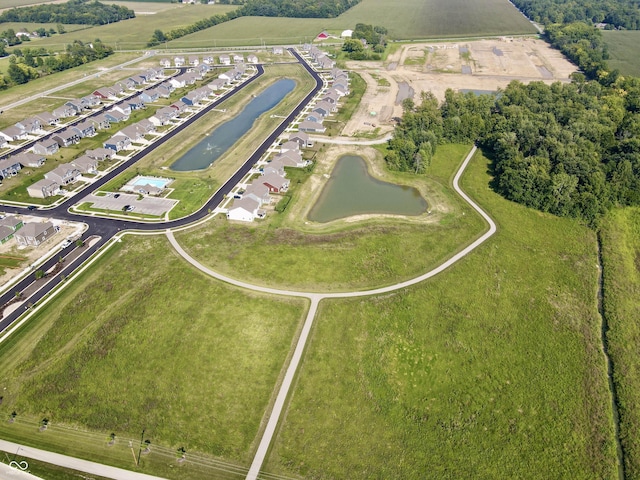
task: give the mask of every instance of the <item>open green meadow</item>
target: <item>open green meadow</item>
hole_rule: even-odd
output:
[[[175,254],[164,237],[126,237],[37,315],[0,346],[0,388],[4,397],[0,410],[0,437],[130,469],[136,469],[126,439],[139,439],[141,430],[151,442],[152,454],[143,457],[143,471],[171,478],[217,478],[207,462],[216,459],[247,467],[267,408],[305,310],[304,300],[268,297],[231,288],[197,272]],[[183,445],[192,459],[202,458],[201,464],[186,462],[179,470],[175,468],[175,451]],[[51,422],[45,432],[38,431],[38,422],[45,417]],[[106,446],[111,431],[120,439],[113,447]],[[13,410],[19,413],[14,424],[6,421]]]
[[[637,53],[640,40],[640,31],[608,31],[604,30],[602,33],[606,43],[610,57],[607,62],[612,69],[618,69],[624,75],[640,76],[640,60]]]
[[[465,0],[402,0],[391,2],[387,0],[365,0],[334,19],[307,19],[243,17],[173,41],[167,45],[171,48],[183,48],[204,47],[213,45],[222,46],[299,43],[312,40],[319,33],[324,30],[339,36],[343,29],[354,29],[357,22],[387,27],[390,38],[406,40],[440,37],[528,34],[536,33],[536,29],[506,0],[484,0],[477,2],[469,2]]]
[[[233,277],[272,287],[286,287],[314,291],[336,291],[378,287],[414,277],[426,271],[465,246],[482,233],[485,227],[464,203],[452,196],[448,199],[450,211],[435,223],[388,219],[373,219],[356,223],[338,221],[311,229],[305,226],[304,217],[288,221],[285,214],[269,213],[266,220],[248,225],[229,222],[220,216],[193,229],[177,233],[176,238],[190,255],[209,267]],[[441,179],[422,179],[415,185],[411,183],[415,176],[389,173],[383,180],[415,186],[427,195],[427,199],[447,197],[449,190],[448,181],[470,147],[458,145],[439,148],[433,161],[434,169],[444,172]],[[314,170],[313,177],[322,177],[323,173]],[[307,198],[295,202],[306,204]]]
[[[374,478],[574,479],[617,478],[611,407],[596,304],[596,238],[592,231],[574,221],[543,214],[506,201],[488,188],[488,161],[478,154],[463,179],[463,188],[483,206],[500,226],[496,235],[472,254],[437,277],[422,284],[383,296],[322,302],[291,401],[265,469],[269,473],[317,478]]]
[[[609,351],[614,369],[614,380],[618,397],[621,442],[625,457],[625,472],[628,478],[640,478],[640,375],[640,366],[637,349],[640,340],[640,208],[626,208],[612,211],[606,218],[602,227],[603,275],[604,286],[603,305],[608,324],[607,336]]]

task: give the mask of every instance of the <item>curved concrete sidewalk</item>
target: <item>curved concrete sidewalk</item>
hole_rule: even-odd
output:
[[[172,232],[168,230],[166,234],[170,242],[177,252],[192,265],[207,274],[219,280],[242,288],[265,293],[287,296],[301,297],[310,299],[311,303],[303,328],[279,391],[261,440],[246,478],[248,480],[256,480],[267,453],[283,410],[296,371],[301,360],[320,300],[327,298],[342,298],[359,297],[380,294],[391,292],[414,285],[430,278],[440,273],[459,261],[489,239],[497,230],[495,223],[459,186],[459,181],[467,166],[477,150],[475,144],[456,173],[453,182],[453,188],[467,203],[485,219],[489,226],[488,231],[468,246],[432,270],[412,279],[392,285],[375,289],[350,292],[322,293],[313,293],[279,289],[254,285],[223,275],[208,268],[193,258],[178,244]]]

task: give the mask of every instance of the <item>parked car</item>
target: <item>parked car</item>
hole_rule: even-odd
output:
[[[27,208],[32,211],[37,209],[37,207],[33,205],[29,205]]]

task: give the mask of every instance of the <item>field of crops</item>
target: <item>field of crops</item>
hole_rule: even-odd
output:
[[[640,31],[603,31],[604,38],[608,47],[610,56],[608,63],[612,69],[618,69],[623,75],[629,75],[640,76],[640,58],[638,55],[638,45],[640,41]]]

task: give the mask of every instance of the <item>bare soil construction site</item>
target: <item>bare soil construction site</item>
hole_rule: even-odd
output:
[[[359,108],[343,131],[343,135],[353,135],[371,132],[377,129],[381,134],[393,130],[393,117],[400,117],[402,113],[402,99],[412,97],[419,103],[421,91],[430,91],[442,102],[446,89],[493,92],[505,87],[513,80],[524,82],[539,81],[550,83],[557,81],[568,82],[570,75],[578,69],[558,51],[553,49],[544,41],[531,38],[516,38],[505,37],[498,39],[444,43],[425,43],[404,45],[384,62],[348,62],[347,68],[360,74],[367,83],[367,90],[363,97]]]

